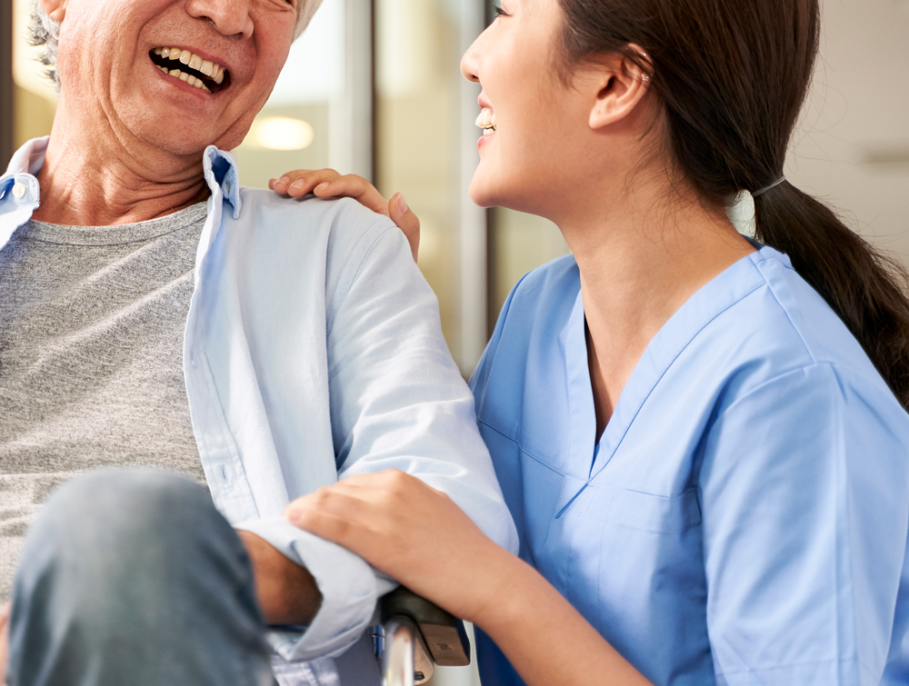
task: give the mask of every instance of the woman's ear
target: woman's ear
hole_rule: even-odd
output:
[[[651,77],[636,64],[622,55],[614,55],[601,61],[591,72],[591,76],[595,76],[594,85],[598,87],[594,104],[590,114],[589,124],[591,128],[596,130],[617,122],[628,116],[637,106],[649,91]],[[648,55],[634,45],[629,47],[638,52],[646,63]]]
[[[46,14],[50,19],[59,23],[62,22],[65,16],[65,12],[66,0],[39,0],[40,5]]]

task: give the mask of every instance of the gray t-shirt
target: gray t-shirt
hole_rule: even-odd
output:
[[[7,600],[24,532],[52,488],[82,471],[109,466],[140,466],[164,468],[204,483],[204,476],[192,428],[182,369],[183,332],[193,290],[194,257],[206,216],[205,202],[166,217],[136,224],[107,227],[76,227],[30,222],[19,229],[0,253],[0,603]]]

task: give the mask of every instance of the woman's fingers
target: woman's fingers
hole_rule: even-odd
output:
[[[408,498],[413,498],[411,491],[415,488],[422,488],[438,492],[417,479],[397,470],[387,470],[379,473],[353,476],[344,479],[331,486],[321,488],[314,492],[295,500],[285,508],[283,515],[296,525],[302,516],[313,512],[336,515],[364,528],[369,528],[378,521],[388,520],[395,512],[395,508],[406,504]],[[407,479],[417,483],[402,487],[401,482]]]
[[[440,495],[417,479],[396,470],[388,470],[377,474],[353,476],[329,487],[324,487],[291,503],[284,511],[284,516],[294,525],[353,550],[373,563],[374,545],[378,540],[377,535],[384,539],[382,545],[385,549],[410,535],[412,531],[408,523],[408,515],[422,504],[416,501],[425,499],[424,489]]]
[[[354,551],[364,557],[368,555],[368,541],[364,538],[369,535],[368,524],[364,519],[354,517],[350,512],[345,515],[340,513],[341,507],[326,507],[324,501],[322,506],[305,504],[292,512],[288,518],[292,524],[313,534]],[[335,493],[330,498],[336,503],[341,503],[342,499]]]
[[[449,497],[414,477],[396,470],[351,477],[290,503],[284,514],[293,525],[350,549],[377,568],[456,615],[469,618],[489,599],[491,593],[484,591],[487,570],[493,568],[498,557],[507,553],[490,541]]]
[[[269,183],[269,188],[282,195],[298,198],[310,193],[319,185],[341,177],[339,173],[331,169],[324,169],[320,170],[296,170],[285,173],[278,179],[272,179]]]
[[[363,178],[353,174],[326,179],[313,187],[313,193],[318,197],[324,198],[335,197],[351,197],[373,211],[382,215],[389,216],[388,206],[384,198],[373,185]]]
[[[353,174],[343,175],[331,169],[320,170],[296,170],[285,173],[280,178],[269,180],[269,188],[281,195],[298,198],[311,193],[320,198],[350,197],[375,212],[389,217],[401,229],[408,241],[415,261],[417,260],[420,241],[420,219],[410,210],[402,193],[396,193],[388,203],[375,187],[364,178]]]
[[[365,179],[354,174],[342,175],[330,168],[320,170],[297,170],[286,173],[278,179],[272,179],[269,183],[269,188],[282,195],[298,198],[311,193],[321,198],[346,197],[353,198],[374,212],[389,216],[389,206],[376,188]]]
[[[420,239],[420,220],[409,208],[402,193],[396,193],[390,201],[388,206],[389,216],[404,234],[410,246],[415,263],[418,258]]]

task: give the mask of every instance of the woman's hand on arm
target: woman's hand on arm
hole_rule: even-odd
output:
[[[283,175],[278,179],[269,180],[269,188],[279,194],[294,198],[299,198],[311,193],[320,198],[351,197],[376,213],[389,217],[401,230],[409,242],[414,260],[417,261],[420,238],[420,220],[409,208],[401,193],[397,193],[387,202],[374,186],[365,179],[355,174],[343,175],[331,169],[320,170],[294,170]]]
[[[584,683],[642,686],[649,683],[603,639],[559,593],[532,568],[488,539],[449,497],[404,472],[391,470],[375,474],[354,476],[290,503],[284,514],[292,524],[348,548],[407,587],[459,617],[472,621],[489,635],[505,653],[529,686]]]
[[[283,512],[292,524],[352,550],[378,569],[458,616],[474,622],[507,581],[499,571],[514,558],[483,534],[479,529],[449,497],[418,479],[398,470],[387,470],[379,473],[353,476],[294,501]]]

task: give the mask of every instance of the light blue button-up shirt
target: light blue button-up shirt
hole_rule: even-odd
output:
[[[285,660],[304,660],[339,655],[356,642],[373,617],[377,597],[393,587],[357,555],[289,525],[279,514],[292,499],[351,475],[396,468],[415,475],[446,493],[496,542],[516,551],[517,537],[476,424],[473,399],[449,353],[441,333],[437,301],[413,262],[406,240],[388,219],[372,214],[353,201],[286,200],[270,192],[240,188],[235,159],[211,146],[204,154],[204,174],[212,195],[196,258],[195,288],[185,330],[184,374],[195,436],[215,505],[235,527],[256,533],[311,572],[323,596],[321,608],[306,633],[275,632],[270,639]],[[31,216],[40,201],[37,175],[44,161],[47,139],[36,139],[18,151],[0,182],[0,249]]]
[[[782,684],[805,686],[909,684],[909,566],[905,561],[909,523],[909,419],[854,338],[822,299],[792,269],[788,258],[767,247],[734,265],[695,294],[658,332],[633,372],[598,443],[588,364],[584,312],[577,265],[570,255],[529,274],[512,291],[473,382],[480,424],[521,538],[521,556],[541,571],[599,632],[657,686]],[[484,637],[477,639],[484,686],[522,683],[496,648]]]

